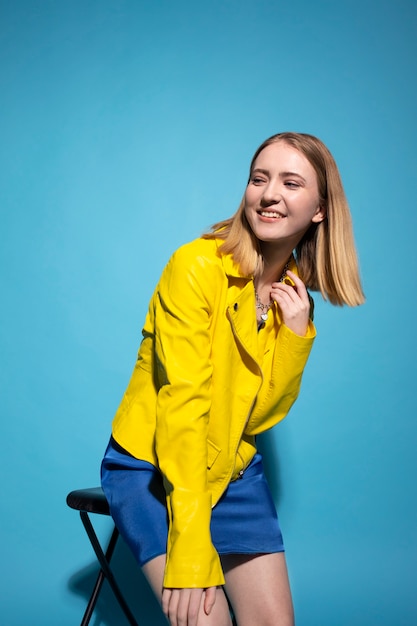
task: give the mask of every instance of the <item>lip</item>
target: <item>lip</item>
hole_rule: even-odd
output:
[[[269,222],[273,221],[277,221],[285,218],[286,216],[280,212],[275,210],[261,209],[260,209],[256,211],[256,212],[258,216],[261,220],[265,220]]]

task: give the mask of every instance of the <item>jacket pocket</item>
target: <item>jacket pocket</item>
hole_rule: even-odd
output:
[[[210,470],[217,458],[221,450],[221,449],[212,442],[209,440],[207,440],[208,445],[207,448],[207,468]]]

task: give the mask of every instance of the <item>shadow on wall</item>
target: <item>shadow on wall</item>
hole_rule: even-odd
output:
[[[141,626],[166,626],[167,623],[149,586],[133,556],[120,536],[112,559],[112,569],[131,610]],[[105,581],[90,622],[90,626],[121,626],[128,622],[106,580]],[[69,591],[84,598],[86,607],[92,591],[99,569],[98,563],[94,563],[73,574],[67,583]],[[79,622],[83,617],[81,612]]]

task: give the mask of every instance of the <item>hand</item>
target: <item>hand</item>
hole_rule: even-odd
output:
[[[200,609],[201,603],[204,602],[204,612],[209,615],[215,603],[216,597],[216,587],[210,587],[206,589],[196,588],[174,589],[164,587],[162,595],[162,609],[171,626],[196,626]]]
[[[295,285],[294,287],[283,282],[277,282],[272,284],[271,294],[271,299],[277,302],[280,309],[283,321],[288,328],[298,335],[302,336],[306,335],[309,322],[310,308],[310,303],[307,291],[304,284],[298,276],[292,272],[288,270],[287,273]]]

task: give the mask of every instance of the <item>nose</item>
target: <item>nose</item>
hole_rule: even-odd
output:
[[[261,202],[262,206],[268,206],[272,204],[278,204],[282,198],[279,183],[274,181],[270,181],[268,185],[264,187],[263,196],[262,194]]]

